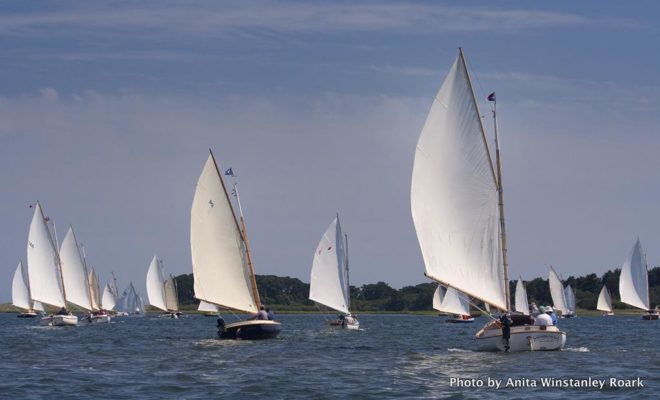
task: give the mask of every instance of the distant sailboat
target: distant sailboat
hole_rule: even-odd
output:
[[[173,318],[178,318],[179,313],[178,302],[174,280],[171,275],[166,278],[164,272],[162,265],[162,261],[158,260],[157,256],[154,256],[150,264],[147,274],[146,283],[148,299],[150,305],[159,309],[165,312],[162,316],[167,316]]]
[[[610,316],[614,315],[612,305],[612,301],[610,292],[605,284],[600,292],[597,303],[597,310],[604,311],[603,316]]]
[[[474,318],[470,314],[469,298],[464,294],[451,287],[445,288],[440,285],[439,284],[434,293],[433,300],[433,308],[436,310],[441,312],[455,315],[456,317],[446,319],[445,322],[454,323],[469,323],[474,322]]]
[[[59,254],[47,224],[48,219],[44,215],[40,204],[38,201],[34,206],[35,210],[30,227],[28,239],[27,252],[29,286],[31,290],[31,295],[33,300],[59,308],[58,314],[45,316],[40,321],[40,325],[57,326],[76,326],[78,322],[78,317],[70,313],[66,308],[67,296],[63,279],[63,269]]]
[[[566,285],[564,288],[565,299],[566,301],[567,314],[562,316],[566,318],[572,317],[576,317],[576,300],[574,291],[570,285]]]
[[[191,211],[191,249],[194,280],[194,293],[196,298],[225,308],[254,314],[260,311],[261,304],[253,268],[249,244],[237,186],[234,182],[234,191],[239,209],[240,224],[235,214],[224,183],[212,153],[211,152],[198,179]],[[233,339],[263,339],[276,337],[280,331],[280,323],[272,320],[245,320],[225,325],[223,319],[218,318],[218,333],[220,338]],[[231,169],[225,173],[233,176]]]
[[[137,292],[131,282],[127,288],[123,291],[121,296],[118,299],[115,305],[115,309],[119,315],[144,315],[144,305],[141,297]]]
[[[415,155],[411,191],[412,215],[426,270],[426,276],[445,286],[454,288],[503,311],[509,311],[508,268],[504,216],[501,167],[497,132],[495,128],[495,166],[493,163],[462,50],[457,58],[435,98],[418,141]],[[513,324],[507,339],[499,321],[492,321],[474,336],[480,349],[490,351],[557,350],[563,347],[567,336],[555,327],[525,325],[530,319],[512,316]],[[496,128],[497,122],[494,107],[493,114]]]
[[[566,300],[564,288],[561,280],[559,276],[551,265],[549,273],[549,282],[550,292],[553,303],[553,310],[561,312],[561,316],[564,317],[568,315],[569,311]]]
[[[526,289],[523,282],[521,277],[516,283],[515,298],[515,311],[524,315],[530,315]]]
[[[331,325],[340,326],[347,329],[354,330],[359,329],[359,322],[356,316],[350,312],[350,290],[348,268],[347,238],[342,232],[338,215],[331,223],[323,234],[315,252],[312,264],[310,286],[309,299],[341,313],[338,320],[331,321]]]
[[[29,285],[27,284],[26,273],[20,261],[14,275],[12,285],[12,305],[18,308],[25,310],[17,315],[20,318],[33,318],[37,316],[36,311],[44,312],[42,304],[31,299]]]
[[[643,310],[648,313],[641,317],[645,320],[658,320],[660,316],[657,309],[651,311],[650,304],[648,274],[646,256],[643,252],[640,240],[638,238],[624,263],[621,270],[619,282],[619,289],[621,301],[632,306]]]
[[[204,312],[203,316],[215,316],[219,313],[219,309],[217,305],[206,302],[202,300],[199,304],[198,307],[198,311],[200,311]]]
[[[116,297],[111,288],[109,282],[104,288],[101,300],[101,307],[105,310],[110,311],[114,309],[117,301]]]

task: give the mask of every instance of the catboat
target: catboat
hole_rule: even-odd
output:
[[[234,179],[233,191],[239,209],[240,225],[235,213],[224,182],[211,151],[197,182],[191,210],[191,250],[194,281],[194,294],[196,298],[223,308],[254,314],[262,308],[254,272],[244,216],[242,210],[237,184]],[[280,331],[280,323],[272,320],[263,320],[251,319],[225,324],[223,317],[218,317],[218,336],[222,339],[266,339],[276,337]],[[231,167],[224,173],[234,177]]]
[[[34,301],[31,299],[27,276],[27,272],[23,267],[22,262],[19,262],[14,275],[12,283],[12,305],[20,309],[25,310],[17,314],[17,318],[37,318],[37,311],[42,312],[44,311],[43,306],[38,301]]]
[[[638,238],[622,267],[619,282],[619,291],[622,302],[647,312],[641,317],[645,320],[658,320],[660,317],[660,313],[657,306],[653,311],[650,306],[648,275],[646,256],[642,249],[641,243]]]
[[[177,293],[176,283],[171,274],[166,278],[161,259],[160,261],[155,254],[147,271],[146,281],[147,291],[147,295],[150,305],[163,311],[159,316],[176,319],[180,316]]]
[[[350,312],[350,292],[348,258],[348,248],[347,235],[342,233],[338,214],[328,227],[322,236],[314,255],[311,272],[309,299],[317,303],[328,307],[341,313],[337,320],[330,321],[330,325],[352,330],[359,330],[359,322],[356,316]]]
[[[474,322],[474,318],[470,314],[470,310],[469,299],[465,294],[458,291],[452,287],[445,288],[438,284],[433,296],[433,309],[437,310],[444,314],[453,315],[443,320],[448,323],[469,323]]]
[[[59,308],[59,314],[43,316],[39,325],[50,326],[76,326],[79,318],[66,310],[67,294],[65,289],[63,267],[61,258],[47,224],[50,219],[45,217],[39,202],[32,206],[35,210],[30,226],[27,248],[28,276],[32,300]]]
[[[446,287],[451,287],[503,311],[510,311],[510,297],[508,287],[508,267],[500,156],[497,132],[496,103],[493,108],[495,132],[495,166],[492,160],[462,49],[434,100],[416,147],[411,189],[411,211],[426,270],[426,276]],[[523,320],[512,314],[513,323],[508,341],[509,351],[560,350],[565,344],[566,334],[555,327],[529,325],[532,319],[525,315]],[[506,351],[506,339],[500,321],[492,321],[474,335],[479,349],[487,351]],[[494,92],[488,100],[496,101]]]
[[[614,316],[612,305],[612,301],[610,292],[606,285],[603,285],[598,297],[597,306],[597,310],[604,311],[603,316]]]

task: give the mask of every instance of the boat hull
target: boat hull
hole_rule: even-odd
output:
[[[446,323],[460,323],[458,324],[465,323],[473,323],[475,318],[471,317],[467,319],[457,318],[450,318],[445,320]]]
[[[644,320],[657,320],[660,318],[660,314],[646,314],[642,316],[643,321]]]
[[[338,319],[339,320],[334,320],[329,322],[329,325],[334,326],[340,327],[344,329],[351,330],[359,330],[359,321],[355,319],[351,321],[346,320],[348,321],[342,322],[342,321]]]
[[[280,323],[275,321],[267,320],[247,320],[225,325],[224,328],[218,328],[218,337],[221,339],[257,340],[266,339],[271,339],[277,337],[280,332]]]
[[[564,347],[566,340],[566,333],[561,331],[555,326],[527,326],[515,326],[510,328],[511,330],[509,342],[509,352],[532,351],[551,351],[560,350]],[[475,335],[476,342],[480,351],[506,351],[501,328],[489,328],[487,326]]]
[[[37,313],[35,312],[24,312],[17,314],[17,317],[20,318],[35,318],[37,317]]]
[[[43,317],[40,321],[40,325],[45,326],[76,326],[78,323],[78,317],[74,315],[49,315]]]

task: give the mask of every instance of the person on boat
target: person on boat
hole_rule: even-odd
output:
[[[539,313],[539,309],[536,304],[535,302],[532,302],[529,310],[531,315],[537,314]]]
[[[549,315],[552,321],[552,325],[555,326],[557,325],[557,318],[552,307],[551,306],[547,306],[546,308],[545,306],[545,314]]]
[[[65,307],[61,307],[61,308],[57,313],[57,315],[68,315],[68,312]]]
[[[510,328],[513,324],[513,320],[511,318],[510,313],[507,312],[500,317],[500,322],[502,326],[502,336],[504,343],[504,352],[508,352],[510,348],[509,342],[510,336]]]
[[[217,329],[219,334],[225,333],[226,331],[225,322],[223,318],[219,315],[218,314],[217,323]]]
[[[534,325],[539,326],[553,326],[552,319],[549,315],[544,312],[545,311],[545,307],[541,306],[539,309],[539,314],[535,317],[535,321]]]
[[[266,308],[267,318],[269,320],[274,320],[274,313],[268,308]]]
[[[266,311],[265,306],[261,305],[260,308],[260,310],[251,318],[249,319],[254,320],[269,320],[268,315]]]

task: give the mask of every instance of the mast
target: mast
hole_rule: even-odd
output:
[[[498,193],[498,204],[500,216],[500,240],[502,251],[503,273],[503,277],[505,292],[505,298],[507,311],[511,309],[510,302],[510,294],[508,278],[508,268],[507,247],[505,227],[503,202],[502,179],[497,126],[496,111],[496,103],[495,98],[493,100],[495,104],[493,110],[493,114],[495,129],[496,163],[496,171],[493,170],[493,164],[485,134],[485,130],[481,120],[479,118],[482,136],[488,157],[489,165],[495,181]],[[469,83],[475,107],[481,116],[469,72],[467,70],[467,65],[463,51],[459,46],[459,55],[461,59],[465,74]]]
[[[54,245],[49,230],[49,238],[52,246],[54,246],[57,259],[58,268],[63,297],[64,303],[64,308],[67,309],[66,298],[66,292],[63,279],[62,265],[60,256],[59,251],[59,244],[57,238],[57,233],[55,223],[53,219],[52,223],[55,236],[55,240],[57,244],[57,246]],[[38,201],[39,207],[42,219],[46,225],[47,231],[48,229],[47,223],[48,221],[44,215],[43,210]]]
[[[350,291],[349,270],[348,248],[348,245],[347,234],[344,234],[345,246],[345,256],[346,254],[345,263],[346,278],[347,294],[347,308],[350,312],[350,304],[351,296]]]
[[[90,302],[91,311],[94,311],[94,305],[93,292],[91,286],[90,278],[86,263],[86,256],[83,242],[80,244],[80,248],[78,248],[77,241],[72,225],[70,225],[73,234],[77,249],[79,252],[82,251],[82,258],[86,284],[88,290],[87,290]]]
[[[496,107],[496,96],[493,96],[493,107],[492,112],[493,118],[496,153],[497,189],[498,187],[498,203],[500,218],[500,231],[502,251],[502,257],[504,273],[504,281],[506,297],[506,304],[508,309],[510,309],[510,291],[508,277],[508,265],[507,244],[505,224],[504,209],[503,190],[501,166],[500,150],[498,136],[498,129]]]

